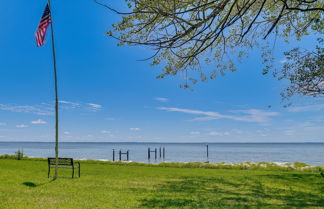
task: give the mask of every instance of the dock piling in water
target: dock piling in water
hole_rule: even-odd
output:
[[[149,146],[148,151],[148,160],[152,159],[151,158],[151,153],[154,153],[155,160],[157,159],[158,155],[158,150],[157,148],[151,149]],[[165,147],[159,147],[159,156],[160,160],[161,158],[165,159]]]
[[[127,152],[122,152],[122,150],[119,150],[119,161],[122,161],[122,156],[125,155],[126,155],[126,161],[129,161],[129,150],[125,151]],[[113,161],[115,161],[115,149],[113,149]]]
[[[165,158],[165,147],[163,147],[163,161]]]
[[[161,158],[162,153],[161,152],[161,147],[159,147],[159,157]]]
[[[206,147],[207,159],[209,158],[209,148],[207,143]]]

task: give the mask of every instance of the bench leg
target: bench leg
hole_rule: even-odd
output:
[[[50,175],[50,165],[48,168],[48,179]]]
[[[74,166],[72,169],[72,178],[74,178]]]
[[[79,179],[80,177],[80,164],[79,166]]]

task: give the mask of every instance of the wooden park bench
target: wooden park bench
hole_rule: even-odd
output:
[[[78,169],[78,174],[80,178],[80,163],[73,160],[73,158],[58,158],[58,168],[67,168],[72,169],[72,178],[74,178],[74,169]],[[56,158],[48,158],[48,179],[50,176],[50,169],[56,167]]]

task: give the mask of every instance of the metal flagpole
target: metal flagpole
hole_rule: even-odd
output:
[[[59,136],[58,117],[58,91],[57,72],[56,60],[55,45],[54,36],[53,23],[50,0],[48,0],[48,5],[50,10],[51,24],[51,30],[52,48],[53,60],[54,70],[54,74],[55,92],[55,153],[56,161],[55,174],[54,179],[58,178],[58,140]]]

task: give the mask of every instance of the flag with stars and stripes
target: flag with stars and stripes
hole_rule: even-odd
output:
[[[47,4],[42,16],[42,17],[36,31],[35,35],[36,39],[37,47],[44,45],[44,42],[46,34],[47,29],[49,25],[52,22],[50,9],[48,4]]]

